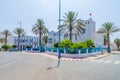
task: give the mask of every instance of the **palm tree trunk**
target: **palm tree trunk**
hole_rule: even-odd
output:
[[[119,52],[119,46],[120,48],[119,42],[117,47],[118,49]]]
[[[19,52],[20,44],[20,36],[18,36],[18,50]]]
[[[41,46],[41,30],[39,30],[39,46]]]
[[[110,36],[111,35],[107,34],[108,46],[108,53],[110,53]]]
[[[69,30],[70,32],[70,40],[72,43],[72,30],[71,26]]]
[[[104,38],[104,46],[106,46],[106,44],[107,40]]]
[[[7,44],[7,33],[5,36],[5,44]]]

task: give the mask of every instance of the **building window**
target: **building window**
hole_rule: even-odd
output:
[[[26,38],[25,42],[28,42],[28,38]]]
[[[55,32],[54,35],[55,36],[56,36]]]
[[[52,38],[49,38],[48,41],[50,43],[52,43]]]
[[[33,38],[31,38],[30,41],[31,44],[33,42]]]
[[[77,34],[75,34],[75,40],[77,40]]]
[[[25,39],[23,39],[23,44],[25,41]]]
[[[82,34],[86,33],[85,32],[85,29],[84,28]]]
[[[89,25],[89,20],[88,23]]]

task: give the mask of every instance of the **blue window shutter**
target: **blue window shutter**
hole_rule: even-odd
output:
[[[84,28],[82,34],[86,33],[85,32],[85,29]]]

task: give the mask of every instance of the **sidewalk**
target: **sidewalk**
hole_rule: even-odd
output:
[[[111,54],[105,53],[104,54],[100,54],[95,56],[92,56],[84,58],[67,58],[61,57],[61,60],[64,61],[90,61],[98,59],[109,56]],[[48,53],[31,53],[23,52],[21,53],[30,54],[34,54],[42,56],[53,59],[54,60],[58,60],[58,57],[54,55],[52,55]]]

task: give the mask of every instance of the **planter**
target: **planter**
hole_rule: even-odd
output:
[[[26,48],[26,51],[33,51],[32,48]]]

